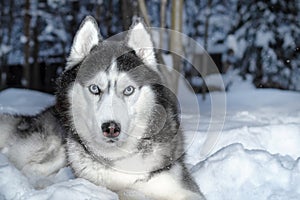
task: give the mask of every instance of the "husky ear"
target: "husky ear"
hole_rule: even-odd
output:
[[[150,34],[146,29],[145,25],[141,19],[137,18],[133,24],[128,32],[127,39],[126,38],[127,46],[128,46],[134,50],[137,55],[138,56],[142,59],[144,63],[150,66],[156,67],[156,61],[153,43],[151,39],[151,35]]]
[[[102,38],[101,38],[98,26],[96,20],[91,16],[87,16],[83,21],[80,26],[74,38],[69,57],[68,56],[67,60],[66,71],[82,61],[90,52],[92,48],[98,44]]]

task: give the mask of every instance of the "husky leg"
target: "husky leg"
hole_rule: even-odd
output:
[[[205,197],[200,193],[196,193],[186,189],[182,187],[182,186],[176,177],[172,176],[169,172],[164,172],[161,174],[157,175],[149,180],[149,181],[141,183],[137,185],[137,189],[153,199],[158,200],[205,200]]]
[[[64,146],[60,144],[60,138],[58,138],[53,136],[43,140],[42,139],[38,140],[40,144],[37,149],[31,149],[35,151],[34,152],[31,157],[22,168],[22,171],[26,174],[36,174],[46,176],[50,175],[54,173],[64,166],[65,166],[66,162],[65,150]]]

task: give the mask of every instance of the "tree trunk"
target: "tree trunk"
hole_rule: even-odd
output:
[[[95,6],[95,16],[96,20],[98,23],[99,25],[101,21],[101,12],[102,8],[101,10],[102,4],[101,2],[96,2],[94,6]]]
[[[24,33],[26,40],[24,46],[24,73],[23,75],[26,82],[25,81],[25,86],[30,86],[30,24],[31,20],[30,9],[30,0],[26,0],[25,3],[25,7],[24,26]]]
[[[264,73],[262,63],[262,56],[261,58],[262,47],[257,47],[255,53],[256,51],[256,71],[253,81],[254,85],[258,88],[259,87],[263,84],[262,79],[263,81]]]
[[[165,26],[165,22],[166,6],[167,0],[161,0],[160,15],[160,23],[161,21],[160,25],[161,23],[160,29],[161,27],[160,34],[160,43],[159,45],[160,51],[163,47],[163,39]]]
[[[158,63],[161,64],[160,68],[160,72],[161,72],[163,77],[164,77],[165,82],[170,89],[174,89],[174,73],[169,71],[169,70],[165,65],[162,54],[163,54],[163,49],[167,47],[164,47],[164,35],[166,32],[165,33],[166,17],[166,8],[167,0],[161,0],[160,15],[160,36],[159,36],[160,38],[158,54],[157,55]]]
[[[122,0],[121,3],[122,20],[122,24],[123,28],[124,31],[128,30],[131,24],[131,22],[133,14],[133,10],[131,6],[127,6],[132,4],[131,1],[132,0]]]
[[[170,73],[168,69],[164,66],[165,64],[162,56],[162,52],[160,48],[156,55],[158,64],[159,64],[158,67],[159,68],[161,73],[164,78],[165,82],[169,88],[173,89],[172,87],[174,86],[173,81],[174,80],[173,73]],[[143,12],[141,11],[143,16],[145,20],[148,19],[148,14],[146,9],[145,2],[142,0],[143,1],[139,1],[139,5],[143,5],[138,7],[142,8],[140,7],[144,7]],[[149,21],[147,25],[150,27],[151,27],[151,24],[149,20],[147,21]],[[162,24],[160,25],[164,27],[164,25]],[[165,1],[167,2],[167,0],[162,0]]]
[[[139,8],[142,14],[142,15],[144,18],[146,25],[150,27],[150,21],[148,15],[147,8],[144,0],[138,0]]]
[[[10,22],[8,27],[7,44],[8,46],[12,46],[13,45],[12,42],[12,32],[14,24],[15,19],[13,14],[14,12],[14,0],[11,0],[9,6],[9,22]],[[3,72],[5,73],[5,77],[7,77],[8,69],[8,54],[5,56],[4,57]],[[6,80],[3,80],[4,86],[5,88],[6,84]]]
[[[14,10],[14,0],[10,0],[12,1],[9,1],[8,14],[8,20],[6,19],[4,19],[5,11],[4,11],[6,7],[4,5],[2,0],[0,3],[0,9],[1,7],[0,14],[0,26],[1,24],[0,29],[5,30],[3,29],[7,29],[7,37],[3,37],[3,34],[0,34],[0,44],[3,44],[8,46],[12,46],[11,37],[12,39],[12,31],[14,23],[13,8]],[[6,80],[8,69],[8,57],[9,53],[4,54],[6,55],[1,55],[0,62],[1,62],[0,73],[0,89],[2,89],[6,87]]]
[[[41,89],[40,70],[39,59],[38,61],[39,55],[39,48],[40,46],[38,38],[39,34],[39,16],[37,16],[36,24],[33,30],[33,38],[34,46],[32,55],[33,59],[33,65],[31,73],[31,88],[36,90]]]
[[[3,4],[5,3],[2,1],[0,1],[0,34],[1,32],[0,37],[0,45],[2,44],[3,40],[3,34],[2,32],[4,28],[2,25],[4,24],[3,21],[4,12],[4,8],[5,8]],[[4,89],[4,83],[2,79],[2,75],[4,66],[3,58],[4,56],[0,54],[1,57],[0,62],[0,91],[3,87]]]
[[[80,2],[77,0],[71,2],[71,9],[72,7],[71,13],[72,19],[70,25],[69,23],[69,27],[71,31],[72,35],[76,35],[75,34],[78,28],[78,23],[79,25],[77,18],[78,14],[80,10]]]
[[[207,52],[208,46],[208,35],[209,25],[209,21],[211,14],[211,6],[212,0],[208,0],[207,2],[206,15],[205,25],[204,42],[204,50],[206,50]],[[208,57],[209,56],[204,53],[203,58],[202,70],[201,73],[203,81],[202,88],[201,87],[202,97],[204,101],[206,98],[206,89],[207,87],[204,80],[207,73]]]
[[[178,90],[179,72],[180,74],[182,70],[182,60],[180,56],[178,56],[183,54],[182,40],[181,36],[182,28],[182,18],[183,4],[183,0],[172,0],[172,8],[171,29],[173,30],[170,34],[170,50],[172,54],[173,66],[175,73],[173,71],[173,80],[172,80],[174,88],[173,87],[175,94],[176,92],[177,94]]]
[[[108,16],[106,20],[107,34],[108,38],[109,37],[113,35],[112,30],[112,20],[114,12],[113,9],[113,1],[111,1],[113,0],[109,1],[108,10],[109,10],[108,12]]]

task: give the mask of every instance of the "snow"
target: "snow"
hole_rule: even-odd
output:
[[[8,89],[0,93],[0,112],[3,113],[20,114],[29,115],[33,115],[39,112],[45,108],[46,107],[54,104],[55,103],[55,99],[52,95],[46,94],[36,91],[29,90],[23,89],[17,89],[13,88],[15,89]]]
[[[239,47],[237,43],[237,41],[234,35],[228,35],[226,42],[226,44],[228,49],[232,49],[235,53],[239,51]]]
[[[95,185],[86,180],[78,178],[76,179],[65,180],[61,179],[61,182],[56,183],[49,186],[43,189],[38,190],[33,188],[33,187],[25,176],[12,165],[4,156],[5,155],[0,154],[0,200],[2,194],[2,198],[8,200],[12,199],[16,200],[20,199],[25,200],[31,200],[70,199],[79,200],[83,199],[104,200],[116,200],[118,199],[117,195],[110,191],[104,188]],[[64,175],[61,171],[69,171],[63,169],[62,170],[58,173],[60,177],[64,177]]]
[[[23,199],[29,200],[54,199],[52,200],[59,199],[63,199],[67,197],[67,199],[82,200],[80,199],[107,200],[117,200],[118,196],[114,193],[104,188],[99,187],[91,183],[86,180],[78,178],[78,179],[71,180],[59,183],[52,185],[45,189],[41,190],[35,190],[25,194],[22,198]]]
[[[257,89],[252,86],[250,78],[245,81],[235,75],[232,79],[232,84],[227,93],[213,92],[204,100],[199,96],[194,95],[182,80],[179,89],[179,97],[181,105],[183,127],[187,137],[187,164],[193,176],[208,200],[246,200],[250,199],[273,200],[300,199],[300,150],[299,146],[300,136],[300,93],[273,89]],[[41,189],[34,188],[31,182],[6,159],[4,155],[0,154],[0,199],[99,199],[103,200],[110,199],[118,199],[117,195],[104,188],[95,185],[86,180],[75,178],[68,167],[60,170],[57,174],[41,183]],[[34,91],[18,89],[9,89],[1,92],[0,97],[1,112],[28,114],[33,114],[45,107],[55,102],[53,96]],[[211,123],[217,123],[223,128],[214,139],[210,150],[203,154],[203,145],[211,136],[207,133]],[[211,121],[213,108],[215,113],[220,116],[216,121]],[[221,107],[215,104],[222,101],[226,109],[215,109]],[[224,122],[222,116],[226,117]]]
[[[255,41],[257,46],[259,46],[267,48],[269,45],[269,43],[273,42],[275,37],[274,38],[273,32],[265,30],[258,30],[257,32],[257,36],[256,41]]]
[[[299,146],[300,136],[300,104],[299,106],[300,93],[270,89],[255,89],[248,77],[248,81],[243,81],[238,77],[234,77],[232,85],[226,95],[226,117],[223,129],[217,138],[214,145],[208,155],[204,156],[200,154],[203,145],[207,139],[208,122],[210,122],[210,112],[212,105],[209,99],[204,102],[199,95],[200,119],[184,116],[183,122],[187,125],[185,129],[188,135],[193,138],[188,140],[190,143],[187,150],[187,162],[197,182],[200,186],[202,191],[209,200],[268,199],[300,199],[300,150]],[[210,96],[211,99],[223,97],[221,92],[213,92]],[[199,124],[199,129],[196,135],[192,124]],[[187,98],[192,98],[193,95],[188,96],[186,92],[182,93]],[[220,115],[225,112],[220,110]]]
[[[28,192],[33,189],[24,175],[11,164],[9,162],[4,155],[0,154],[0,198],[1,200],[1,195],[5,197],[4,199],[20,199],[22,195]]]
[[[1,46],[0,44],[0,56],[4,55],[5,54],[6,54],[11,51],[12,47],[7,45],[2,44]]]
[[[245,200],[262,199],[299,199],[300,191],[299,185],[300,177],[300,168],[299,159],[296,161],[288,157],[283,157],[279,155],[270,154],[268,151],[262,150],[248,150],[240,144],[232,144],[220,150],[211,156],[206,160],[193,168],[194,173],[193,174],[197,181],[201,186],[207,198],[213,200],[221,199],[224,200],[230,200],[241,199]]]

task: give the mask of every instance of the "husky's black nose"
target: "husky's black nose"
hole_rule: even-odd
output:
[[[114,138],[119,136],[121,128],[120,130],[120,124],[113,121],[109,121],[104,123],[101,126],[103,133],[104,136],[110,138]]]

